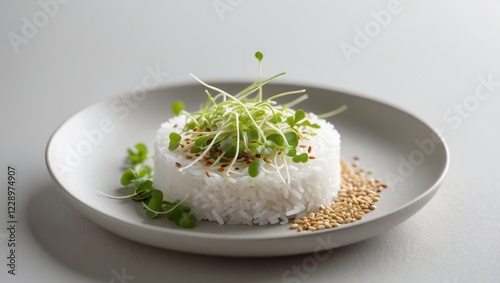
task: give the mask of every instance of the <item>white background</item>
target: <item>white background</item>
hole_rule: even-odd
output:
[[[116,274],[126,274],[125,282],[182,282],[281,282],[283,273],[307,262],[311,255],[256,259],[208,257],[163,250],[126,240],[101,228],[81,215],[60,196],[46,169],[44,155],[46,143],[57,127],[72,114],[94,102],[113,97],[140,85],[149,67],[169,74],[161,82],[162,86],[191,82],[190,72],[205,80],[254,80],[256,76],[254,51],[264,52],[264,76],[287,70],[287,76],[280,82],[291,82],[339,89],[385,101],[403,108],[443,130],[451,152],[451,166],[440,190],[432,201],[412,218],[381,236],[359,243],[337,249],[325,260],[292,282],[498,282],[500,275],[500,200],[498,183],[500,83],[500,3],[496,1],[307,1],[70,1],[66,2],[42,1],[2,1],[0,5],[0,62],[1,128],[0,218],[4,227],[7,216],[7,164],[17,166],[17,276],[7,274],[7,229],[0,229],[0,282],[121,282]],[[392,7],[391,17],[378,24],[374,15],[387,15],[388,6]],[[480,100],[475,90],[481,87],[481,78],[492,81],[489,88],[482,87]],[[351,46],[357,52],[347,56],[339,46]],[[365,28],[370,28],[371,36],[362,39]],[[45,11],[42,3],[51,3]]]

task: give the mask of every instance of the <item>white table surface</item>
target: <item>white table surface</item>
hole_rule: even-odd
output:
[[[226,0],[204,1],[42,1],[1,1],[0,6],[0,33],[1,157],[0,228],[0,282],[186,282],[500,282],[500,204],[498,175],[500,146],[500,3],[496,1],[263,1]],[[401,107],[443,130],[451,153],[451,165],[441,188],[429,204],[407,221],[378,237],[334,250],[329,257],[304,273],[283,281],[283,274],[305,264],[311,254],[273,258],[223,258],[188,254],[155,248],[130,241],[105,230],[84,217],[62,198],[47,171],[44,159],[45,146],[51,134],[69,116],[92,103],[118,95],[140,85],[149,68],[161,70],[161,86],[191,82],[190,72],[205,80],[253,80],[257,74],[253,53],[258,50],[264,52],[264,74],[270,75],[282,71],[289,73],[282,81],[340,89],[385,101]],[[17,187],[16,276],[8,274],[7,185],[7,168],[8,164],[16,166]],[[374,22],[377,14],[385,16],[390,9],[390,18],[381,23]],[[346,57],[341,48],[349,45],[353,53]],[[358,34],[366,28],[372,28],[370,37]],[[486,87],[482,80],[492,81]]]

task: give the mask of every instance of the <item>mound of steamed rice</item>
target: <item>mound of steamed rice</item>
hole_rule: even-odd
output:
[[[286,157],[290,180],[288,185],[282,180],[288,176],[284,166],[280,170],[283,179],[270,164],[265,164],[266,169],[275,173],[267,173],[261,170],[260,174],[256,177],[250,177],[247,172],[249,166],[245,163],[236,163],[240,170],[227,176],[225,171],[221,172],[217,170],[221,165],[206,166],[205,162],[198,162],[193,166],[180,171],[176,163],[183,167],[192,163],[194,159],[186,159],[186,153],[180,148],[174,151],[169,151],[169,133],[174,132],[180,133],[185,124],[185,116],[174,117],[161,125],[156,136],[154,166],[155,170],[154,179],[155,187],[164,193],[164,198],[171,201],[186,199],[182,202],[191,207],[193,215],[199,220],[216,221],[220,224],[256,224],[260,225],[280,223],[287,224],[289,218],[302,217],[313,211],[317,211],[320,205],[331,204],[336,196],[340,186],[340,136],[332,124],[309,113],[310,122],[320,125],[320,129],[314,129],[315,135],[299,141],[302,146],[297,149],[297,153],[307,152],[310,145],[312,150],[309,155],[315,158],[305,163],[294,163],[290,158]]]

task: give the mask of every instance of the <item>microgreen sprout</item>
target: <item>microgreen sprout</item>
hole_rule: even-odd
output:
[[[263,56],[262,52],[256,52],[254,57],[258,60],[259,74],[258,80],[234,95],[206,83],[192,75],[196,80],[206,87],[207,100],[197,113],[189,113],[184,110],[184,105],[179,102],[175,102],[172,108],[175,115],[185,115],[186,122],[181,134],[174,132],[170,134],[169,150],[174,151],[182,148],[184,152],[190,152],[198,155],[188,164],[178,170],[185,170],[202,160],[212,159],[212,166],[225,162],[225,173],[228,178],[231,173],[239,173],[235,168],[236,163],[244,163],[249,164],[248,173],[251,177],[257,177],[262,170],[267,171],[273,168],[281,176],[279,169],[283,167],[288,168],[287,162],[304,163],[309,161],[308,153],[298,153],[297,149],[300,140],[314,136],[314,130],[321,127],[309,121],[306,112],[301,109],[293,110],[289,108],[309,98],[304,90],[294,90],[273,95],[266,99],[263,98],[263,86],[286,73],[282,72],[263,81],[261,70]],[[278,106],[276,99],[297,94],[301,95],[289,103]],[[330,117],[343,111],[347,108],[343,106],[335,110],[321,115],[322,118]],[[284,182],[289,182],[289,172],[286,168],[287,180]],[[280,158],[283,165],[277,165]]]
[[[148,157],[147,152],[148,154],[147,148],[144,144],[140,143],[136,144],[134,148],[130,148],[127,150],[128,154],[126,161],[126,163],[134,165],[136,165],[144,162]]]
[[[99,194],[112,198],[119,199],[129,198],[135,201],[140,201],[146,211],[146,215],[150,218],[156,218],[165,214],[167,218],[178,226],[184,228],[192,228],[196,226],[196,220],[190,212],[191,208],[182,203],[187,197],[181,201],[169,202],[163,199],[163,195],[162,191],[155,189],[153,183],[153,177],[154,171],[152,167],[145,164],[149,157],[147,148],[144,144],[140,143],[127,150],[128,154],[126,158],[125,163],[132,166],[124,171],[120,179],[120,183],[126,187],[133,187],[133,193],[125,196],[114,196],[98,191]]]
[[[184,108],[185,107],[184,103],[180,101],[177,101],[172,104],[172,113],[176,116],[180,115],[180,114]]]

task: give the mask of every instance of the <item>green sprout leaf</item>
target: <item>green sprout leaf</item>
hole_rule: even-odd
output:
[[[195,146],[197,146],[201,147],[206,145],[206,141],[208,140],[210,136],[206,135],[208,136],[202,136],[196,139],[195,142]]]
[[[306,120],[305,121],[299,124],[296,125],[301,126],[305,126],[317,129],[321,127],[320,126],[316,124],[311,124],[310,121]]]
[[[182,137],[178,134],[174,132],[173,132],[169,134],[169,140],[170,138],[169,146],[169,150],[171,151],[175,150],[179,147]]]
[[[301,162],[306,163],[308,161],[308,157],[309,157],[307,153],[301,153],[303,154],[299,155],[300,159]]]
[[[245,131],[247,134],[247,136],[250,141],[257,140],[259,138],[259,134],[257,130],[255,128],[251,127],[250,127],[245,130]]]
[[[286,155],[290,157],[294,157],[296,154],[296,148],[291,148],[286,151]]]
[[[142,183],[143,184],[138,185],[135,191],[135,196],[132,197],[133,200],[143,200],[151,196],[152,192],[156,189],[153,188],[153,183],[151,180],[147,180]]]
[[[257,51],[255,54],[255,57],[259,60],[257,61],[261,62],[263,58],[263,54],[261,52]]]
[[[147,159],[148,157],[148,152],[147,148],[144,144],[140,143],[137,143],[134,148],[130,148],[126,151],[128,152],[127,162],[134,165],[141,163]]]
[[[175,116],[179,116],[181,114],[185,107],[184,103],[181,101],[177,101],[172,104],[172,112]]]
[[[162,212],[163,193],[159,190],[152,190],[150,198],[147,206],[150,210],[146,210],[146,215],[150,218],[155,218],[158,216],[158,212]]]
[[[179,142],[181,141],[182,137],[178,134],[174,132],[173,132],[171,133],[170,133],[169,137],[170,141]]]
[[[266,137],[268,138],[265,138],[269,141],[272,141],[274,143],[278,146],[283,146],[285,144],[285,140],[282,135],[278,134],[272,134]]]
[[[225,157],[230,158],[234,158],[236,155],[236,147],[232,146],[224,155]]]
[[[139,201],[144,200],[150,197],[153,190],[151,181],[147,181],[151,183],[151,186],[145,182],[138,187],[135,191],[134,197],[133,195],[131,198],[132,200]]]
[[[123,173],[121,177],[120,182],[122,185],[126,186],[132,183],[132,180],[137,179],[137,176],[133,169],[129,168]]]
[[[197,146],[194,146],[190,149],[190,153],[199,153],[203,151],[201,148],[202,147]]]
[[[151,168],[148,168],[144,166],[144,167],[139,168],[136,172],[137,176],[140,178],[145,178],[149,177],[149,175],[152,170]]]
[[[307,153],[301,153],[303,154],[293,156],[292,160],[296,163],[301,163],[299,162],[306,163],[308,161],[309,157]]]
[[[137,188],[138,187],[142,184],[148,180],[148,178],[144,177],[139,177],[137,178],[132,180],[133,185]]]
[[[226,137],[220,144],[220,148],[221,150],[226,152],[230,151],[233,147],[233,141],[231,137]]]
[[[166,215],[169,220],[173,222],[174,222],[178,221],[181,217],[182,212],[175,205],[167,206],[166,209],[170,210]]]
[[[277,115],[274,116],[269,119],[269,120],[271,123],[276,124],[283,122],[283,118],[281,116]]]
[[[304,119],[305,119],[306,115],[304,111],[300,109],[299,109],[295,111],[294,117],[295,123],[297,123]]]
[[[196,220],[192,214],[186,212],[182,212],[181,215],[181,216],[176,222],[175,220],[176,225],[177,225],[183,228],[194,228],[196,225]]]
[[[166,215],[169,220],[176,223],[179,221],[182,216],[182,213],[189,213],[191,210],[191,208],[183,204],[178,200],[172,203],[170,202],[164,202],[164,209],[167,213]]]
[[[258,158],[260,159],[257,159],[253,160],[251,164],[249,165],[248,172],[251,177],[255,177],[259,175],[260,172],[262,159]]]
[[[299,143],[297,134],[294,132],[288,132],[284,134],[284,135],[290,147],[296,148],[297,147]]]

